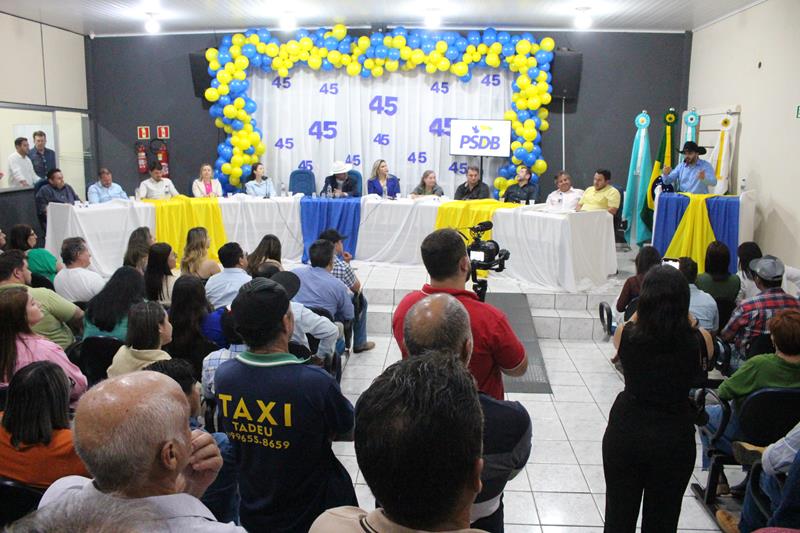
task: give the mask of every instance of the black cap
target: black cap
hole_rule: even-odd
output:
[[[707,152],[706,148],[698,146],[695,142],[691,141],[687,141],[684,145],[682,150],[679,150],[679,153],[693,152],[702,155],[706,154]]]
[[[288,297],[291,300],[296,295],[300,288],[301,284],[300,278],[292,272],[288,271],[278,271],[269,278],[283,287],[286,292]]]
[[[281,321],[289,307],[291,301],[282,285],[269,279],[261,278],[255,278],[241,287],[231,306],[232,313],[238,329],[253,330],[272,326]]]
[[[348,237],[340,234],[336,229],[331,228],[324,231],[319,235],[319,239],[327,240],[335,244],[340,241],[347,239]]]

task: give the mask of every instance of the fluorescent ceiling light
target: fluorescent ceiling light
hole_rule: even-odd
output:
[[[575,18],[574,25],[577,29],[582,30],[586,30],[592,26],[592,20],[588,13],[591,8],[589,7],[580,7],[575,9],[579,12],[578,13]]]
[[[437,11],[428,11],[425,16],[424,23],[427,28],[431,29],[435,29],[441,27],[441,14]]]
[[[293,15],[289,14],[285,14],[280,20],[280,29],[283,31],[294,31],[297,27],[297,23],[296,19]]]
[[[160,32],[160,24],[156,18],[154,14],[149,14],[148,19],[145,24],[145,29],[148,33],[153,34]]]

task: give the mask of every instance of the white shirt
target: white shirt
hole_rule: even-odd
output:
[[[157,181],[152,178],[149,178],[140,184],[138,191],[140,199],[157,199],[170,198],[179,194],[171,180],[167,178],[163,178],[159,181]]]
[[[105,284],[104,280],[99,274],[84,268],[64,268],[56,274],[53,282],[56,292],[61,296],[71,302],[87,302],[98,293],[101,291]]]
[[[204,182],[198,178],[193,182],[192,189],[192,193],[194,197],[206,197],[206,188]],[[223,193],[221,185],[219,180],[212,178],[210,182],[211,183],[212,191],[211,192],[217,197],[222,197]]]
[[[35,173],[31,159],[27,156],[23,157],[18,152],[14,151],[8,158],[9,186],[14,187],[33,186],[39,179]],[[23,180],[28,183],[25,186]]]
[[[291,300],[290,304],[294,318],[294,329],[292,335],[291,341],[302,345],[309,349],[308,341],[306,335],[308,334],[320,340],[317,350],[319,357],[332,355],[334,351],[336,341],[339,335],[339,331],[336,325],[328,319],[315,313],[307,308],[302,304],[292,301]]]
[[[558,189],[550,193],[546,200],[546,210],[552,212],[572,212],[576,210],[579,201],[583,195],[584,191],[580,189],[570,188],[570,190],[566,192],[562,192]]]
[[[212,275],[208,280],[205,287],[207,299],[214,309],[227,306],[231,304],[235,298],[241,286],[248,282],[253,278],[241,268],[231,267],[233,268],[223,268],[222,272]]]

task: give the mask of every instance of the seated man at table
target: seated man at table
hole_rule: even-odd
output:
[[[41,221],[46,222],[47,205],[50,203],[55,203],[72,204],[80,199],[71,186],[65,183],[61,170],[57,168],[52,168],[47,173],[47,183],[39,189],[36,195],[37,214],[39,215]]]
[[[99,170],[98,177],[98,181],[89,187],[87,196],[90,204],[104,203],[116,199],[128,200],[128,196],[121,186],[113,182],[112,172],[107,168],[104,167]]]
[[[684,160],[673,170],[669,165],[665,166],[662,173],[662,181],[666,186],[675,183],[677,192],[682,192],[698,194],[705,194],[709,192],[708,188],[716,185],[717,181],[713,166],[708,162],[699,158],[707,152],[704,147],[699,147],[694,141],[687,141],[680,152],[685,155]]]
[[[461,184],[456,190],[454,197],[455,200],[464,200],[487,199],[491,197],[490,188],[482,180],[479,168],[473,165],[467,168],[466,178],[466,182]]]
[[[572,188],[571,177],[567,172],[562,170],[555,177],[556,190],[550,193],[546,200],[546,210],[552,212],[574,212],[577,208],[579,202],[584,193],[581,189]]]
[[[504,196],[504,202],[509,203],[517,203],[529,205],[535,203],[539,193],[538,177],[535,183],[532,182],[532,174],[530,170],[527,166],[519,165],[516,178],[518,183],[510,186],[506,189]]]
[[[154,161],[149,165],[150,178],[141,182],[138,191],[138,195],[140,199],[168,199],[180,194],[177,190],[172,182],[169,178],[163,177],[162,172],[162,165],[158,161]]]
[[[352,165],[339,161],[335,161],[332,166],[330,175],[326,177],[320,194],[323,195],[329,193],[334,197],[338,198],[343,197],[359,197],[360,193],[354,179],[347,173],[353,168]]]
[[[593,186],[586,189],[578,203],[576,211],[592,211],[607,210],[612,216],[616,214],[620,206],[621,200],[619,191],[610,184],[611,178],[611,174],[609,170],[599,169],[594,173]]]
[[[332,275],[335,246],[330,240],[320,239],[313,243],[309,249],[310,265],[304,265],[292,271],[300,278],[301,286],[294,299],[310,309],[321,308],[328,312],[336,321],[343,322],[354,320],[354,310],[349,289],[343,282]]]

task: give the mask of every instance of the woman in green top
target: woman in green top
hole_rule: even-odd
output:
[[[34,230],[30,225],[24,224],[18,224],[11,227],[9,238],[9,249],[17,249],[26,253],[29,268],[31,272],[45,277],[52,283],[56,274],[63,266],[59,260],[51,253],[47,250],[43,248],[37,248],[37,236]]]
[[[411,198],[415,198],[433,195],[437,196],[441,196],[445,193],[437,183],[437,178],[436,173],[432,170],[426,170],[423,174],[419,185],[415,188],[411,194]]]
[[[734,303],[740,290],[740,278],[735,274],[729,273],[730,251],[726,244],[720,241],[714,241],[708,245],[705,260],[705,273],[698,275],[696,283],[698,288],[708,293],[717,301],[723,300]]]
[[[125,342],[128,326],[128,312],[133,305],[144,301],[145,291],[144,276],[134,267],[123,266],[114,273],[101,291],[88,302],[86,312],[84,316],[84,338],[99,336],[113,337]]]

